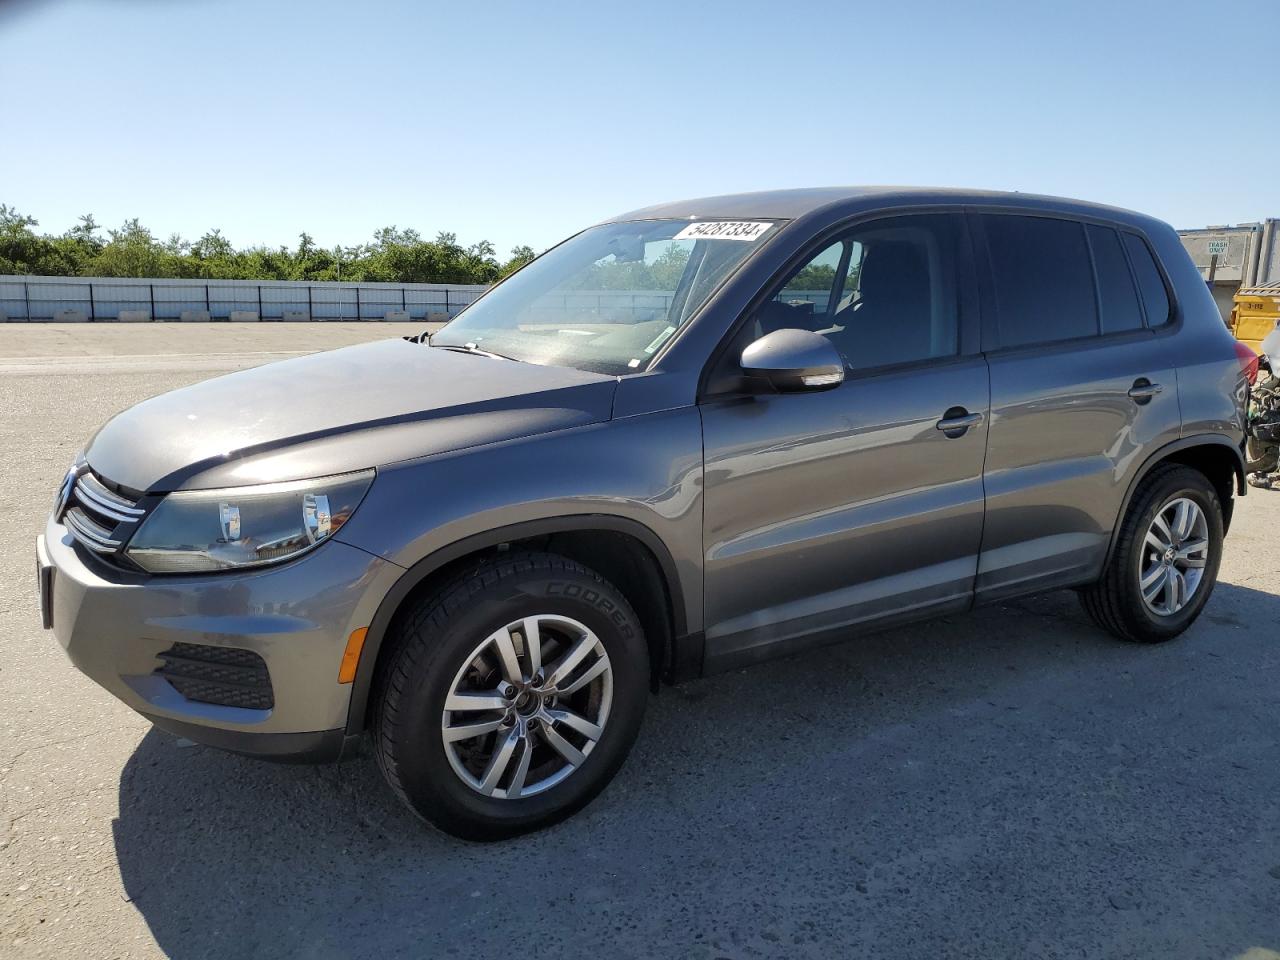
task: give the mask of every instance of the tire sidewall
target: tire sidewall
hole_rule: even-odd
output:
[[[495,839],[557,820],[586,805],[610,780],[622,764],[638,733],[648,693],[648,649],[634,612],[612,586],[582,571],[537,568],[507,576],[469,596],[467,604],[426,640],[434,649],[409,676],[408,692],[399,705],[403,727],[395,758],[402,787],[416,810],[452,833],[477,839]],[[514,800],[484,797],[462,781],[451,766],[440,732],[446,698],[456,674],[475,647],[490,633],[522,617],[539,614],[560,615],[577,620],[591,629],[604,646],[613,672],[613,697],[604,732],[582,765],[561,783],[541,793]]]

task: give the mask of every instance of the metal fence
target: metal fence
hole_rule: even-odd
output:
[[[370,283],[102,278],[58,278],[27,276],[0,276],[0,322],[132,322],[196,320],[400,320],[447,319],[477,298],[486,288],[480,285]]]
[[[0,322],[114,322],[260,320],[264,321],[385,320],[447,320],[476,299],[486,288],[478,285],[262,281],[101,278],[58,278],[27,276],[0,276]],[[532,308],[526,321],[536,323],[576,322],[635,323],[667,318],[673,295],[662,291],[628,290],[581,290],[542,296]],[[782,297],[791,302],[826,303],[828,291],[785,291]]]
[[[575,290],[561,293],[546,294],[539,298],[530,309],[526,319],[530,323],[583,322],[618,323],[637,323],[668,318],[674,294],[660,291]],[[831,291],[786,289],[777,298],[792,304],[806,303],[826,306]]]

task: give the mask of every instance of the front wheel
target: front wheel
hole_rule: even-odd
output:
[[[1122,639],[1149,643],[1166,641],[1181,634],[1198,617],[1214,588],[1221,557],[1223,538],[1223,510],[1216,490],[1202,472],[1176,463],[1157,467],[1141,484],[1120,527],[1112,556],[1098,582],[1080,591],[1083,607],[1095,623]]]
[[[377,757],[386,779],[411,809],[445,831],[466,839],[496,840],[549,825],[579,810],[605,787],[623,763],[637,735],[647,697],[649,671],[647,645],[634,611],[619,591],[590,570],[567,558],[545,553],[526,553],[494,560],[444,586],[436,595],[421,600],[388,640],[395,645],[379,672],[373,731]]]

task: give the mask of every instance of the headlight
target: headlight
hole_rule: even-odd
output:
[[[185,573],[258,566],[278,562],[305,552],[336,533],[359,505],[374,477],[373,470],[304,481],[201,491],[182,491],[168,494],[145,520],[128,545],[125,554],[145,570],[156,573]]]

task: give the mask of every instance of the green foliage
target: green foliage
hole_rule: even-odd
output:
[[[504,275],[522,267],[533,260],[537,255],[532,247],[525,245],[519,245],[512,249],[512,256],[503,269]]]
[[[178,275],[174,270],[175,262],[179,258],[165,249],[148,230],[135,218],[125,222],[120,229],[108,231],[109,240],[97,255],[88,261],[87,270],[88,275],[119,277],[169,277]]]
[[[494,246],[486,240],[463,248],[454,233],[439,233],[433,241],[424,240],[417,231],[390,226],[376,231],[370,244],[322,250],[308,233],[301,233],[296,248],[251,247],[239,250],[215,228],[191,243],[176,234],[161,242],[135,218],[108,232],[105,240],[92,214],[80,217],[78,224],[59,237],[36,233],[37,220],[0,203],[0,274],[267,280],[325,280],[489,284],[525,264],[536,255],[530,246],[516,246],[509,261],[499,261]]]
[[[786,285],[787,289],[814,291],[819,290],[830,290],[834,285],[836,273],[835,268],[829,265],[810,263],[793,277]]]
[[[576,279],[575,286],[580,289],[601,290],[650,290],[670,292],[676,289],[683,274],[690,252],[688,247],[672,242],[653,262],[604,260],[595,264]]]
[[[689,248],[673,243],[656,259],[649,272],[656,289],[671,291],[675,289],[683,276],[690,252]]]

